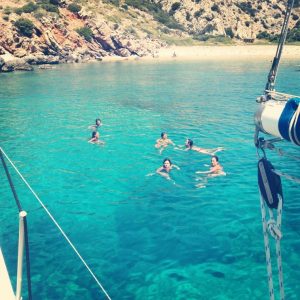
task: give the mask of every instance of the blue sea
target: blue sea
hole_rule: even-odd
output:
[[[18,72],[0,75],[0,144],[63,229],[113,299],[124,300],[239,300],[269,300],[257,180],[257,154],[253,142],[254,127],[253,116],[256,109],[256,97],[262,94],[272,59],[264,61],[157,61],[146,62],[136,61],[63,65],[50,70],[36,70],[30,73]],[[28,212],[33,298],[43,300],[106,299],[96,283],[37,201],[10,165],[10,172],[23,208]],[[295,183],[282,179],[284,195],[282,254],[286,299],[293,300],[300,299],[300,217],[299,186]],[[15,287],[18,231],[18,212],[2,166],[0,172],[0,243]],[[210,156],[192,151],[181,151],[169,145],[161,154],[154,146],[162,131],[166,133],[179,148],[190,137],[195,145],[205,148],[224,147],[225,151],[217,153],[227,176],[206,179],[204,188],[195,187],[202,180],[194,171],[209,169]],[[283,61],[278,71],[277,90],[300,95],[298,61]],[[292,175],[299,174],[300,162],[273,153],[266,153],[274,166]],[[166,156],[181,168],[171,172],[171,181],[154,173]],[[96,117],[102,118],[103,125],[100,130],[103,146],[88,143],[91,133],[87,126],[94,124]],[[277,146],[294,155],[299,154],[299,148],[284,142]],[[275,251],[272,251],[275,287],[278,291]],[[27,299],[26,277],[24,272],[23,296]]]

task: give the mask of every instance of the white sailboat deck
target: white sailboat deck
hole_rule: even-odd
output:
[[[9,276],[5,263],[1,248],[0,249],[0,299],[11,300],[15,300],[16,298],[13,291]]]

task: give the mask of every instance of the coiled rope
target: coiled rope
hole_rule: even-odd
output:
[[[76,248],[69,238],[68,238],[66,234],[58,223],[41,200],[20,172],[1,147],[0,146],[0,150],[4,155],[11,165],[15,170],[25,184],[29,189],[34,196],[35,197],[46,212],[50,218],[59,230],[70,246],[74,251],[94,279],[97,284],[105,295],[107,299],[111,300],[111,299],[107,292],[96,276],[85,261]]]

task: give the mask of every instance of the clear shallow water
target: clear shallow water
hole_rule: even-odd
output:
[[[183,62],[149,63],[127,62],[121,63],[59,66],[55,69],[30,73],[0,74],[0,139],[1,145],[64,229],[105,287],[113,299],[213,299],[268,299],[268,292],[259,203],[256,181],[256,154],[253,144],[253,113],[255,109],[255,99],[263,89],[270,62]],[[10,170],[24,208],[28,211],[32,267],[34,299],[104,299],[93,280],[73,253],[39,205],[14,172]],[[287,299],[299,299],[300,255],[299,232],[300,218],[299,187],[284,180],[285,208],[283,218],[283,232],[282,251],[285,284]],[[162,130],[177,144],[182,145],[188,136],[198,145],[208,148],[222,146],[227,149],[218,156],[228,176],[208,180],[206,188],[196,190],[195,170],[206,170],[210,160],[209,156],[175,150],[171,146],[161,154],[153,147]],[[0,241],[12,275],[14,275],[17,238],[17,211],[4,172],[0,167],[1,216]],[[295,66],[300,62],[287,62],[281,65],[277,89],[300,95],[299,76]],[[100,132],[107,145],[103,147],[86,143],[91,134],[87,127],[100,115],[104,124]],[[157,170],[166,156],[182,169],[171,173],[174,183],[157,176],[145,176]],[[295,175],[299,172],[300,164],[270,154],[273,164]],[[296,155],[299,150],[284,144]]]

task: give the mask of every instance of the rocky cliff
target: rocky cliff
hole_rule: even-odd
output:
[[[1,0],[0,5],[0,71],[31,70],[33,64],[53,64],[61,62],[76,62],[102,58],[108,56],[134,56],[156,55],[157,49],[172,43],[193,43],[197,41],[205,41],[213,37],[222,37],[221,41],[254,42],[257,36],[262,33],[270,35],[279,34],[282,24],[286,1],[269,1],[254,0],[246,2],[235,0],[177,0],[83,0],[79,1],[67,0],[38,0],[34,1],[18,0]],[[291,20],[291,27],[299,27],[299,8],[295,8]]]

